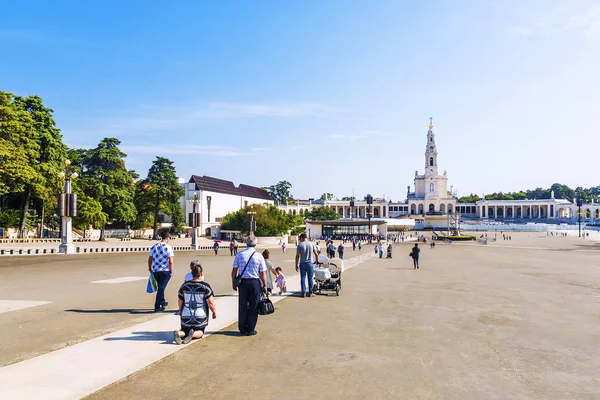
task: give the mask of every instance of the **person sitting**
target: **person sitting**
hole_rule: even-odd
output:
[[[193,260],[190,265],[193,280],[185,282],[180,288],[178,294],[179,312],[181,323],[181,329],[173,332],[174,336],[174,342],[179,345],[188,343],[193,339],[198,339],[203,337],[205,329],[208,324],[208,313],[210,308],[213,320],[217,317],[213,291],[208,283],[204,282],[204,278],[202,266],[198,260]]]

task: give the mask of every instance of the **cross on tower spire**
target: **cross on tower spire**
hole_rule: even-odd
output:
[[[430,119],[429,129],[432,129],[433,128],[433,124],[432,122],[433,118],[432,117],[428,118]]]

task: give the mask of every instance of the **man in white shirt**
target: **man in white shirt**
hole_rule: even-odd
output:
[[[234,260],[231,275],[232,283],[239,274],[242,279],[241,285],[233,290],[238,290],[239,307],[238,308],[238,327],[241,334],[251,336],[257,333],[255,329],[258,319],[258,304],[261,298],[261,292],[266,292],[267,284],[267,278],[266,276],[267,268],[264,256],[255,250],[257,243],[257,238],[252,235],[246,238],[247,249],[237,254]]]

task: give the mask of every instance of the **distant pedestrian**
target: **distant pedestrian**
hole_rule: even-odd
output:
[[[174,331],[174,340],[176,344],[187,344],[193,339],[198,339],[203,337],[205,329],[208,324],[208,316],[209,308],[212,313],[212,318],[216,319],[216,305],[214,301],[214,294],[209,284],[205,282],[202,267],[198,260],[193,260],[190,265],[192,278],[181,286],[178,293],[178,307],[181,323],[181,329]]]
[[[381,259],[383,255],[383,244],[380,242],[379,242],[376,248],[379,253],[379,258]]]
[[[174,258],[174,253],[172,247],[168,244],[169,238],[169,232],[163,229],[160,233],[161,242],[158,243],[152,246],[148,260],[148,269],[154,276],[158,284],[154,307],[154,312],[163,311],[168,304],[164,297],[165,290],[173,272]]]
[[[343,243],[340,243],[337,250],[338,250],[338,252],[339,258],[343,260],[344,256],[344,253],[345,249]]]
[[[285,256],[286,250],[286,246],[285,241],[284,244],[283,242],[281,246],[282,252]]]
[[[362,243],[360,242],[359,241],[358,246],[359,251],[361,251],[362,247]]]
[[[231,256],[233,256],[234,250],[233,242],[231,241],[229,245],[230,253]]]
[[[218,255],[219,245],[219,243],[215,241],[213,245],[213,249],[216,257]]]
[[[352,246],[354,252],[356,249],[357,245],[355,240],[352,241]]]
[[[235,238],[233,241],[234,256],[237,255],[238,251],[238,248],[239,244]]]
[[[419,269],[419,256],[420,250],[417,243],[416,245],[416,242],[410,254],[408,255],[413,258],[414,269]]]
[[[239,275],[242,277],[240,287],[233,289],[238,291],[238,327],[239,331],[242,335],[251,336],[257,333],[255,329],[258,319],[258,306],[261,296],[261,292],[267,293],[267,268],[266,263],[262,255],[255,250],[257,239],[253,234],[246,238],[247,249],[239,253],[234,259],[231,276],[232,282]]]

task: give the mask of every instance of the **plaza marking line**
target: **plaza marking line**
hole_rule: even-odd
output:
[[[130,282],[135,281],[146,280],[148,279],[147,275],[146,277],[125,277],[110,279],[104,280],[92,281],[89,283],[100,284],[114,284]]]
[[[31,301],[9,300],[0,300],[0,313],[4,313],[33,307],[52,303],[49,301]]]
[[[180,326],[180,320],[178,316],[170,314],[49,353],[0,368],[0,399],[39,399],[52,400],[81,398],[91,394],[140,370],[186,347],[172,344],[172,331]],[[236,295],[216,298],[218,318],[210,321],[205,336],[209,335],[237,322],[238,299]],[[368,252],[345,261],[344,269],[348,270],[374,256],[373,253]],[[299,275],[293,275],[286,280],[289,292],[300,291]],[[288,296],[287,295],[270,297],[274,304]]]

